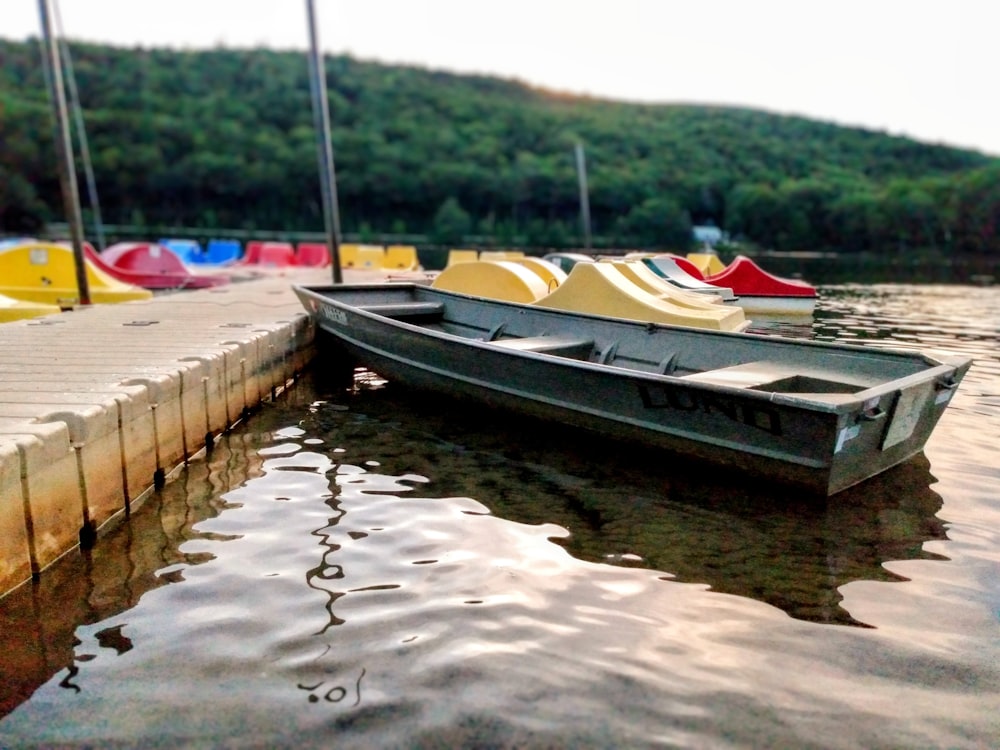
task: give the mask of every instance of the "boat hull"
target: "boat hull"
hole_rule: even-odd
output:
[[[937,363],[910,353],[889,353],[885,363],[863,363],[872,372],[859,376],[863,356],[885,357],[887,352],[833,345],[772,338],[636,323],[469,297],[411,284],[295,289],[324,332],[331,334],[351,357],[391,381],[469,399],[708,461],[826,495],[841,491],[920,452],[969,362]],[[766,373],[787,381],[782,392],[738,382],[740,377],[754,377],[749,366],[760,348],[768,349]],[[703,369],[672,368],[670,359],[694,360],[712,347],[729,350],[735,365]],[[889,384],[867,385],[880,366],[909,373]],[[823,379],[816,361],[839,354],[841,371]],[[395,309],[427,310],[427,320],[382,313]],[[809,370],[795,360],[814,361],[811,378],[788,375]],[[835,378],[854,381],[838,386]]]
[[[735,303],[742,308],[747,316],[767,317],[772,316],[810,316],[814,314],[817,297],[795,296],[758,295],[742,293],[736,298]]]

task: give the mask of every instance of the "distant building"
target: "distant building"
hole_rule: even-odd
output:
[[[719,243],[724,239],[724,233],[718,227],[710,225],[705,225],[701,226],[692,226],[692,232],[695,242],[699,245],[706,245],[713,247]]]

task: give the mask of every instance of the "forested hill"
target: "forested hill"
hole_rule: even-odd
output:
[[[420,233],[446,243],[474,235],[547,246],[579,245],[579,206],[573,144],[584,144],[594,233],[613,246],[678,246],[689,234],[690,224],[715,223],[734,236],[774,249],[850,251],[933,247],[964,252],[998,251],[996,219],[1000,214],[1000,161],[980,154],[868,131],[746,109],[679,105],[638,105],[556,94],[511,81],[362,62],[343,56],[326,58],[340,208],[344,233]],[[149,226],[322,231],[316,153],[306,54],[260,50],[173,51],[71,43],[72,56],[105,223]],[[38,41],[0,41],[0,230],[33,231],[43,221],[62,218],[49,107]]]

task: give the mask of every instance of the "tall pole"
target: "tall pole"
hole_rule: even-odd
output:
[[[575,152],[579,186],[580,200],[581,223],[584,236],[584,243],[587,250],[591,250],[591,223],[585,159],[584,151],[582,143],[577,142],[575,146]]]
[[[39,9],[46,57],[51,74],[49,79],[50,93],[56,120],[56,143],[59,154],[58,164],[61,189],[71,235],[77,286],[81,305],[91,304],[83,244],[82,219],[73,156],[65,93],[63,84],[59,52],[52,30],[49,0],[39,0]]]
[[[316,25],[314,0],[306,0],[310,43],[310,82],[315,126],[317,133],[319,156],[319,167],[327,241],[332,261],[332,276],[334,285],[342,283],[339,248],[340,232],[340,225],[330,124],[325,67],[320,53]]]
[[[94,228],[99,250],[104,250],[106,245],[97,190],[82,111],[78,88],[76,82],[69,45],[64,34],[58,2],[56,1],[53,6],[56,31],[62,42],[60,51],[64,56],[67,86],[70,98],[70,107],[76,128],[88,195],[93,217]]]

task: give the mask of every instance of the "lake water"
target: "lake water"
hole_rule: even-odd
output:
[[[760,322],[758,332],[969,355],[977,360],[927,446],[926,455],[824,502],[777,487],[748,487],[662,455],[651,455],[559,428],[408,393],[371,377],[351,392],[330,392],[311,375],[219,441],[211,455],[192,462],[90,552],[76,553],[0,603],[0,747],[598,747],[993,748],[1000,740],[1000,286],[829,286],[811,323]]]

